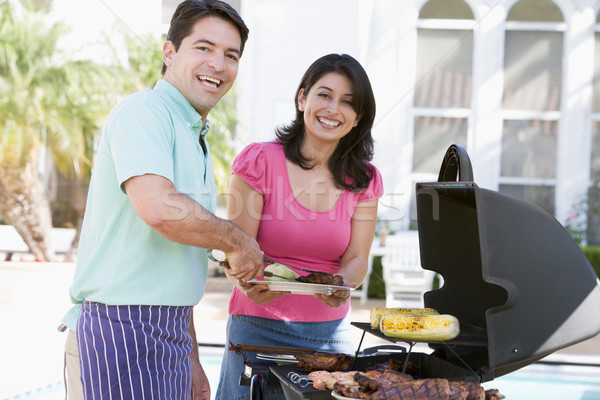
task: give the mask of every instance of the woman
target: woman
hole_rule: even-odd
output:
[[[344,276],[344,286],[355,287],[363,281],[367,271],[367,260],[376,225],[377,200],[383,193],[381,177],[376,168],[368,162],[373,156],[373,140],[371,134],[375,113],[375,100],[366,72],[356,60],[348,55],[329,54],[315,61],[304,74],[296,94],[296,117],[292,123],[276,130],[277,141],[251,144],[240,153],[233,164],[228,216],[257,241],[266,256],[285,264]],[[332,294],[296,295],[289,292],[271,291],[268,285],[252,285],[230,278],[234,286],[230,301],[226,343],[246,343],[301,347],[336,352],[352,353],[355,349],[348,315],[350,306],[350,290],[339,290]],[[249,387],[238,385],[244,368],[243,357],[227,350],[222,365],[217,400],[249,399]],[[280,389],[266,390],[267,399],[285,399]],[[248,361],[256,360],[256,354],[246,354]]]

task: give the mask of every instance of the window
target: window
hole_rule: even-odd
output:
[[[414,138],[412,174],[412,182],[437,180],[440,167],[446,151],[450,145],[456,144],[467,148],[467,137],[471,108],[473,49],[473,35],[474,15],[464,0],[430,0],[421,9],[417,26],[417,41],[416,72],[412,113]],[[411,195],[410,215],[412,229],[416,218],[416,199]]]
[[[591,169],[590,174],[593,179],[600,179],[600,15],[599,13],[596,19],[595,36],[595,44],[593,80],[592,113],[592,129],[591,160]]]
[[[445,152],[451,144],[458,144],[466,148],[468,120],[470,114],[473,46],[473,37],[471,28],[474,24],[472,11],[463,0],[430,0],[422,9],[419,16],[417,44],[416,77],[414,103],[414,136],[413,173],[430,174],[436,177]]]
[[[499,190],[537,204],[553,214],[555,209],[554,190],[556,183],[556,169],[558,134],[558,121],[561,115],[560,106],[564,23],[561,12],[556,5],[549,0],[521,0],[512,7],[507,17],[505,37],[504,83],[502,107],[503,111],[503,121],[501,171]]]

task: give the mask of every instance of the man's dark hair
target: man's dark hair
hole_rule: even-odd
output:
[[[196,22],[203,18],[213,16],[230,22],[236,26],[241,36],[241,45],[240,50],[242,54],[248,37],[249,30],[241,17],[233,7],[223,1],[217,0],[185,0],[178,5],[172,17],[169,30],[166,39],[172,42],[177,52],[183,40],[190,34]],[[163,63],[161,72],[163,76],[166,71],[166,65]]]
[[[372,161],[374,144],[371,133],[376,111],[374,94],[366,72],[357,60],[346,54],[329,54],[318,59],[307,69],[301,81],[295,96],[296,117],[290,124],[276,129],[276,136],[282,144],[286,158],[295,163],[305,170],[313,167],[312,160],[308,159],[301,154],[300,149],[305,134],[304,113],[298,109],[298,93],[302,88],[306,97],[312,87],[320,78],[329,73],[338,73],[348,78],[352,83],[352,106],[359,119],[358,125],[350,130],[339,142],[329,161],[329,169],[338,187],[353,190],[366,189],[373,176],[371,169],[365,161]]]

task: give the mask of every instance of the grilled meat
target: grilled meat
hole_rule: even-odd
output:
[[[450,381],[450,400],[485,400],[485,393],[483,388],[479,384],[474,382],[456,381]]]
[[[342,286],[344,281],[343,277],[340,275],[334,275],[329,273],[321,272],[317,272],[315,273],[311,273],[305,276],[301,276],[295,280],[304,283],[310,283],[330,285]]]
[[[485,391],[485,400],[500,400],[505,398],[505,396],[501,394],[498,390],[499,389],[489,389]]]
[[[375,392],[383,387],[387,387],[414,380],[414,378],[410,375],[396,371],[391,370],[387,370],[382,372],[378,371],[372,371],[362,375],[358,374],[354,375],[354,379],[364,392],[371,393]]]
[[[405,382],[397,385],[381,388],[369,397],[372,400],[449,400],[450,392],[449,382],[445,379],[424,379]]]
[[[340,395],[348,398],[355,399],[365,398],[363,392],[359,391],[357,386],[350,386],[342,384],[336,382],[333,387],[333,390]]]
[[[309,372],[322,370],[327,371],[341,371],[347,369],[350,363],[351,359],[349,355],[341,353],[316,353],[314,354],[310,354],[294,355],[299,362],[298,364],[300,368],[304,369],[304,371]]]
[[[318,390],[324,390],[328,389],[331,390],[336,380],[333,375],[329,371],[325,371],[321,370],[322,371],[313,371],[308,374],[308,378],[313,382],[313,387]]]
[[[366,373],[354,373],[354,379],[359,387],[341,382],[334,382],[333,389],[338,393],[350,398],[374,400],[497,400],[505,398],[494,389],[486,391],[477,383],[473,382],[457,381],[450,382],[445,379],[438,378],[414,380],[411,376],[395,371],[380,372],[376,371],[370,371]]]
[[[371,393],[364,391],[362,386],[356,393],[357,388],[337,383],[334,384],[334,390],[338,393],[347,397],[354,398],[374,400],[450,400],[450,389],[449,382],[445,379],[424,379],[420,380],[407,381],[390,386],[382,387]]]
[[[383,363],[378,363],[369,369],[382,372],[388,370],[399,371],[403,371],[404,367],[404,361],[397,359],[390,358],[390,359]],[[410,375],[414,376],[419,374],[420,370],[418,366],[409,362],[406,367],[404,372]]]

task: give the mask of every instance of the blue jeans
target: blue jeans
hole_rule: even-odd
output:
[[[339,320],[320,322],[296,322],[276,320],[242,315],[230,315],[227,324],[227,348],[230,342],[236,345],[241,343],[306,348],[350,354],[354,354],[356,347],[352,340],[351,326],[349,317]],[[242,355],[238,355],[233,351],[226,350],[223,358],[220,375],[220,379],[216,394],[216,400],[239,400],[250,399],[250,387],[239,385],[240,377],[244,370],[244,360]],[[286,400],[281,388],[267,388],[263,393],[266,400]],[[255,353],[246,353],[246,360],[252,362],[258,360]]]

